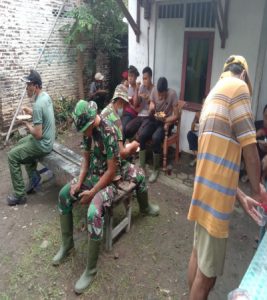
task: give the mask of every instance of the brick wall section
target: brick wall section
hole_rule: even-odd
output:
[[[30,69],[34,67],[39,56],[41,50],[47,38],[56,18],[55,13],[60,7],[63,1],[61,0],[6,0],[0,2],[0,9],[1,13],[0,24],[0,127],[0,132],[6,132],[9,127],[25,85],[21,82],[20,78],[28,73]],[[51,36],[37,70],[41,74],[43,82],[43,90],[48,92],[53,99],[57,98],[61,96],[78,98],[78,80],[77,59],[74,47],[67,46],[64,42],[64,37],[65,33],[59,30],[68,20],[63,17],[59,17],[58,22]],[[68,0],[67,7],[73,6],[77,0]],[[30,105],[29,100],[26,96],[23,102],[24,105]],[[87,51],[84,58],[85,64],[88,59]],[[105,60],[99,60],[102,66]],[[99,65],[98,69],[103,69]]]

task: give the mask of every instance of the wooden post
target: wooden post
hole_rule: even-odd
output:
[[[140,28],[140,24],[139,22],[139,27],[136,23],[126,7],[122,0],[116,0],[122,11],[126,18],[133,30],[136,35],[136,36],[140,36],[141,33]],[[137,0],[137,5],[139,3],[139,7],[140,5],[139,1]],[[139,15],[140,13],[140,6],[139,8]],[[138,15],[138,10],[137,13]],[[139,21],[140,23],[140,20]]]

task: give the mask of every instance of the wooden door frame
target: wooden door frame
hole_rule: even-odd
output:
[[[213,56],[214,40],[214,31],[185,31],[184,34],[184,43],[183,56],[182,69],[181,86],[180,95],[180,99],[186,101],[184,98],[185,90],[186,68],[187,60],[188,42],[190,37],[194,37],[207,38],[209,39],[209,47],[208,60],[207,73],[207,77],[205,91],[205,98],[209,92],[210,88],[211,79],[212,63]],[[194,110],[193,106],[197,107],[194,109],[199,110],[199,104],[187,100],[187,104],[188,108],[192,106],[192,110]]]

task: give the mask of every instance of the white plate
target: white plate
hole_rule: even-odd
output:
[[[31,119],[32,117],[32,116],[28,114],[23,114],[25,115],[17,115],[16,119],[22,121],[26,121]]]
[[[130,142],[129,144],[126,144],[125,147],[126,148],[130,146]],[[140,150],[140,147],[138,147],[136,151],[137,152],[141,151]]]

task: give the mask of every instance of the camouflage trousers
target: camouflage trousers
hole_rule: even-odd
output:
[[[101,240],[103,236],[103,232],[104,218],[105,208],[111,205],[112,201],[117,194],[117,190],[114,184],[111,184],[106,187],[98,192],[94,197],[90,203],[87,212],[87,227],[90,238],[94,240]],[[78,178],[74,178],[72,182],[67,184],[60,190],[59,194],[59,198],[58,207],[60,214],[67,214],[71,212],[75,202],[79,201],[79,198],[72,197],[70,194],[71,185],[77,183]],[[89,176],[87,176],[83,184],[79,193],[86,190],[90,190],[94,186],[93,182],[95,182],[94,177],[91,181]]]
[[[94,197],[90,203],[87,212],[88,232],[91,239],[98,240],[102,239],[103,235],[104,217],[105,212],[105,208],[110,206],[114,198],[117,194],[117,189],[114,184],[110,184],[105,188],[99,191]],[[136,189],[137,193],[147,193],[147,189],[145,177],[143,170],[128,162],[123,161],[122,165],[121,170],[122,179],[126,181],[131,181],[137,184],[137,188]],[[59,198],[58,207],[60,214],[67,214],[71,212],[73,208],[73,204],[80,199],[71,196],[70,191],[71,185],[77,183],[78,178],[74,178],[72,182],[67,184],[60,190],[59,194]],[[98,182],[99,178],[94,175],[93,176],[87,175],[85,180],[81,187],[80,193],[85,190],[89,190]]]
[[[147,188],[145,175],[143,169],[138,167],[133,164],[132,164],[125,160],[123,160],[121,166],[121,171],[122,179],[125,181],[129,181],[134,182],[137,186],[136,190],[138,194],[139,193],[142,193],[147,192]]]

